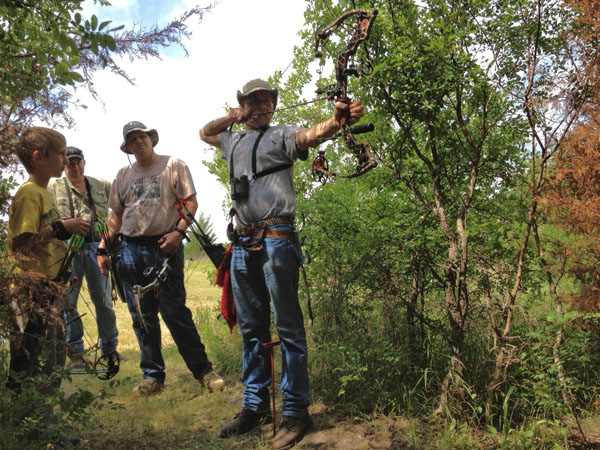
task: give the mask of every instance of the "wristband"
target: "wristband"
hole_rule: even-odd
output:
[[[174,231],[175,231],[181,234],[184,238],[185,239],[189,242],[190,240],[188,236],[187,235],[186,231],[178,227],[175,227]]]
[[[109,256],[108,252],[106,248],[97,247],[96,252],[95,251],[96,256]]]
[[[66,240],[70,238],[72,234],[66,231],[64,224],[60,221],[56,221],[51,223],[51,227],[53,231],[53,234],[57,239],[62,240]]]

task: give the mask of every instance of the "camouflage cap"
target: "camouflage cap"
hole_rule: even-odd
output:
[[[70,146],[68,147],[67,148],[66,155],[67,159],[78,158],[84,160],[84,156],[82,150],[76,147]]]
[[[134,131],[142,131],[148,134],[151,138],[153,148],[158,142],[159,138],[156,129],[150,129],[145,126],[142,122],[136,121],[131,121],[124,125],[123,130],[123,141],[120,147],[122,151],[128,154],[131,154],[131,152],[127,150],[126,145],[127,135]]]
[[[244,85],[242,92],[237,91],[237,98],[240,105],[244,99],[255,92],[260,91],[267,91],[271,93],[273,99],[274,107],[276,106],[278,97],[278,88],[273,88],[265,81],[261,79],[253,79]]]

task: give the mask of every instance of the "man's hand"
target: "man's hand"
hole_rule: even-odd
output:
[[[183,239],[183,235],[177,231],[173,231],[165,234],[159,241],[159,248],[165,253],[170,255],[175,253],[178,249]]]
[[[352,125],[358,122],[364,116],[364,108],[360,101],[350,102],[348,98],[336,100],[333,116],[325,121],[315,125],[309,129],[305,128],[299,128],[295,134],[296,145],[299,152],[305,151],[310,147],[317,147],[325,139],[329,138],[338,132],[344,123]]]
[[[109,272],[110,272],[111,268],[110,258],[106,255],[98,255],[96,256],[97,260],[97,263],[100,270],[103,275],[108,276]]]
[[[340,99],[335,103],[334,108],[334,112],[333,116],[337,123],[341,126],[345,121],[348,125],[352,125],[358,122],[364,115],[364,108],[359,100],[351,103],[349,99],[345,98],[346,99]]]
[[[237,124],[240,124],[246,121],[247,119],[245,110],[242,108],[231,108],[227,116],[230,120]]]
[[[90,223],[85,221],[80,217],[75,218],[67,219],[61,221],[66,231],[72,234],[76,234],[84,236],[87,234],[90,228]]]

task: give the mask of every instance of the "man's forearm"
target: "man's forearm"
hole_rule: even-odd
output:
[[[189,214],[192,219],[194,218],[198,208],[198,203],[196,194],[193,195],[183,200],[185,201],[185,208]],[[183,229],[183,230],[187,229],[188,225],[188,220],[181,218],[177,223],[177,227]]]
[[[341,124],[333,116],[331,118],[310,128],[301,128],[296,132],[295,137],[296,144],[298,151],[305,151],[310,147],[317,147],[319,144],[318,140],[331,137],[341,129]]]
[[[213,136],[217,135],[226,130],[230,127],[234,120],[228,116],[225,116],[220,118],[213,120],[207,123],[200,131],[201,135],[209,136]]]
[[[204,127],[199,130],[199,135],[201,140],[213,146],[220,147],[220,134],[228,129],[234,121],[233,119],[228,116],[225,116],[209,122]]]

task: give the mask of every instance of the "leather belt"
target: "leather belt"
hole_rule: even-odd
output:
[[[236,225],[235,229],[238,235],[243,236],[249,236],[255,234],[260,230],[267,230],[267,233],[276,231],[281,232],[285,234],[289,232],[290,236],[292,232],[281,230],[269,230],[268,227],[270,226],[282,224],[294,224],[294,216],[281,216],[263,220],[257,223],[252,223],[247,225],[239,224]],[[272,236],[267,234],[262,237],[280,237],[278,236]],[[291,238],[286,236],[287,237],[281,237],[287,239]]]
[[[240,227],[236,229],[239,236],[243,237],[254,236],[258,236],[264,238],[290,239],[294,238],[293,231],[289,230],[274,230],[266,228],[244,227]]]
[[[257,223],[251,223],[245,226],[249,228],[265,228],[273,225],[284,224],[294,224],[294,216],[280,216],[271,218],[262,220]]]
[[[287,239],[293,239],[294,236],[292,231],[286,230],[276,230],[266,229],[264,236],[266,238]]]
[[[133,243],[141,245],[153,246],[157,245],[158,241],[162,238],[163,235],[157,235],[153,236],[139,236],[135,237],[123,236],[122,238],[125,242],[129,243]]]

